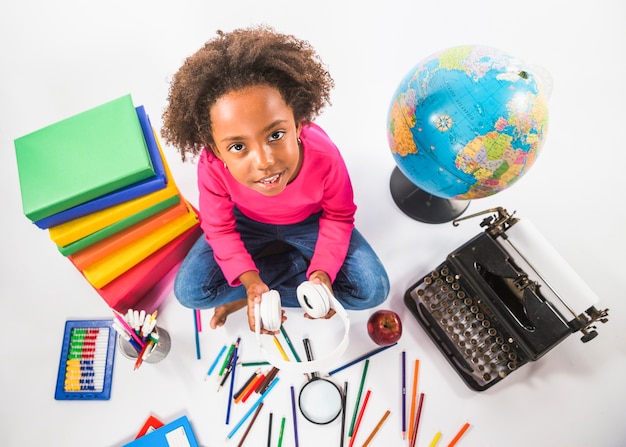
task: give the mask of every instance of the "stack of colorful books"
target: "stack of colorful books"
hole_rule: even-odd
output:
[[[14,140],[24,215],[39,227],[46,230],[62,255],[70,260],[111,308],[123,313],[129,308],[152,309],[156,304],[152,295],[163,278],[172,278],[172,274],[201,233],[198,213],[180,194],[165,159],[157,136],[143,107],[135,107],[129,94],[18,138]]]

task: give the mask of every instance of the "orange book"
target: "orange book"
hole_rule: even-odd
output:
[[[111,236],[85,248],[70,256],[71,260],[78,269],[83,270],[97,261],[104,258],[129,244],[147,236],[177,218],[189,212],[185,201],[181,201],[176,205],[158,213],[157,214]]]
[[[101,288],[178,236],[195,225],[199,222],[198,216],[188,203],[188,212],[183,215],[176,218],[149,234],[123,247],[83,269],[82,272],[91,285],[97,288]]]
[[[151,312],[158,307],[163,297],[163,291],[157,290],[161,285],[170,290],[173,284],[173,280],[178,267],[198,238],[203,236],[200,224],[196,225],[173,240],[103,287],[94,289],[109,306],[119,312],[125,314],[129,308],[150,310]]]

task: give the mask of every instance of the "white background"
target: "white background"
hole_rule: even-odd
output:
[[[626,247],[626,214],[624,204],[624,125],[626,121],[623,44],[626,40],[626,6],[619,0],[502,2],[498,0],[458,1],[315,2],[111,0],[105,2],[24,0],[0,6],[0,178],[2,193],[0,295],[2,302],[0,390],[0,444],[7,446],[119,446],[131,440],[150,413],[167,422],[186,413],[202,446],[236,445],[243,430],[227,443],[223,439],[248,408],[239,405],[232,409],[230,426],[225,425],[226,391],[217,392],[215,378],[202,379],[218,350],[241,335],[243,360],[256,360],[260,356],[242,313],[233,316],[224,328],[212,332],[207,325],[213,310],[203,311],[202,360],[195,359],[193,314],[170,296],[160,310],[159,322],[172,335],[172,350],[164,362],[133,371],[131,361],[117,355],[110,401],[55,401],[53,397],[65,320],[111,317],[109,309],[71,264],[58,253],[47,232],[32,225],[22,213],[13,139],[130,92],[136,105],[144,105],[155,127],[159,130],[170,78],[184,60],[220,29],[229,30],[262,22],[312,42],[336,81],[332,104],[318,120],[339,146],[351,171],[358,207],[357,226],[376,249],[389,272],[392,283],[391,296],[381,307],[395,309],[403,318],[405,330],[399,346],[371,359],[366,386],[372,393],[356,445],[360,445],[387,408],[392,414],[371,445],[403,446],[400,430],[400,351],[406,350],[409,365],[420,359],[420,389],[426,395],[417,446],[428,446],[437,430],[443,433],[439,446],[446,445],[466,420],[471,424],[459,446],[624,446],[626,437],[623,421],[626,381],[624,278]],[[477,219],[458,226],[421,224],[405,216],[394,204],[387,185],[394,163],[386,143],[386,114],[394,88],[410,67],[435,51],[459,44],[490,44],[549,71],[555,84],[550,100],[550,127],[545,148],[532,170],[512,188],[493,197],[473,201],[466,214],[499,205],[530,219],[600,297],[600,307],[610,307],[610,322],[599,327],[600,337],[584,346],[575,333],[540,360],[527,365],[490,390],[479,394],[467,388],[415,322],[402,300],[406,288],[442,261],[446,254],[480,231]],[[281,416],[287,416],[284,446],[294,445],[288,386],[300,386],[300,378],[285,374],[269,397],[245,445],[265,445],[269,411],[274,414],[274,434]],[[338,445],[339,422],[318,428],[298,417],[300,446]],[[194,163],[181,163],[175,149],[167,147],[166,156],[184,196],[197,204]],[[351,344],[343,359],[347,361],[375,347],[366,334],[365,323],[371,311],[351,312]],[[309,335],[320,356],[331,341],[323,341],[324,326],[303,326],[298,311],[289,311],[290,336]],[[362,365],[356,365],[335,376],[338,383],[349,382],[348,412],[351,417]],[[252,371],[239,369],[236,383],[241,383]]]

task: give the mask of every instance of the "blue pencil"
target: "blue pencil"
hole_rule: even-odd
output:
[[[406,351],[403,350],[401,359],[402,365],[401,377],[402,381],[402,386],[401,390],[402,398],[402,422],[401,420],[402,426],[402,436],[403,440],[406,439]]]
[[[353,365],[372,356],[392,347],[398,344],[397,342],[390,345],[384,346],[373,350],[357,358],[352,361],[329,372],[326,376],[330,376],[347,368],[348,367]]]
[[[194,318],[195,338],[196,350],[197,360],[201,359],[200,345],[199,334],[198,317],[199,317],[198,313],[199,311],[198,309],[194,309]]]
[[[251,407],[248,411],[237,424],[233,429],[227,436],[227,440],[231,439],[237,431],[260,404],[267,395],[272,389],[279,380],[277,376],[270,384],[268,387]]]
[[[299,447],[299,441],[297,423],[297,417],[295,401],[295,395],[294,386],[291,386],[290,388],[291,398],[292,414],[294,430],[295,447]]]
[[[235,346],[233,356],[232,370],[230,379],[231,379],[227,406],[226,425],[228,425],[230,420],[231,407],[233,399],[233,392],[234,388],[235,376],[237,361],[239,340]]]
[[[210,376],[218,363],[222,355],[225,351],[226,349],[226,345],[224,345],[219,352],[217,356],[207,372],[207,376]]]

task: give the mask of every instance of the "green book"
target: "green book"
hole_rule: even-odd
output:
[[[80,239],[66,246],[57,246],[58,250],[65,256],[69,256],[81,250],[121,231],[146,219],[166,209],[176,205],[180,202],[180,195],[175,195],[161,202],[144,209],[130,216]]]
[[[32,221],[36,221],[145,179],[155,175],[140,123],[130,95],[126,95],[33,132],[14,140],[24,214]]]

